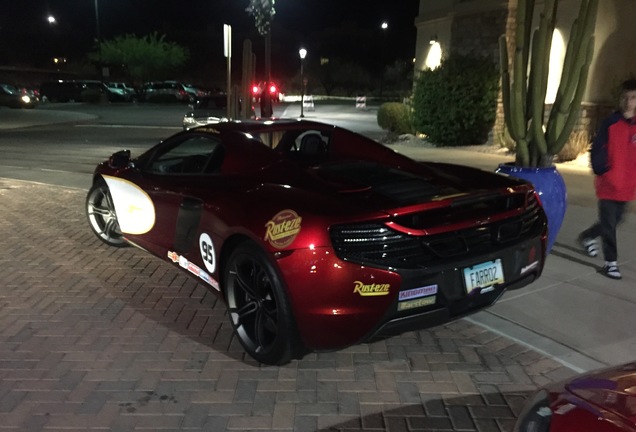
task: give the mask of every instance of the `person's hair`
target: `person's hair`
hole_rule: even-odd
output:
[[[622,83],[620,88],[621,90],[619,101],[619,107],[622,112],[626,111],[627,107],[627,93],[631,91],[636,91],[636,79],[628,79]]]

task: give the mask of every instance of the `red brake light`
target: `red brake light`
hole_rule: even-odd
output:
[[[271,85],[269,89],[270,93],[276,93],[277,89],[275,85]]]
[[[253,94],[257,94],[259,90],[259,87],[257,85],[253,85],[252,90]]]

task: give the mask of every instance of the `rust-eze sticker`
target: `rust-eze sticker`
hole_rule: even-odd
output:
[[[360,281],[355,281],[353,293],[357,293],[361,296],[381,296],[388,295],[390,291],[390,284],[375,284],[377,283],[365,284]]]
[[[282,249],[287,247],[295,240],[301,229],[302,219],[295,211],[288,209],[279,212],[270,220],[265,225],[266,230],[264,240],[268,242],[274,247],[278,249]]]

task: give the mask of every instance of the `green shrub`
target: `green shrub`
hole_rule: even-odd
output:
[[[411,118],[410,109],[406,104],[395,102],[383,103],[378,109],[377,120],[379,126],[383,129],[389,131],[389,133],[399,135],[408,133],[412,133],[413,129],[411,123]]]
[[[486,142],[495,121],[500,74],[497,66],[491,59],[467,55],[451,54],[437,69],[421,71],[417,80],[413,100],[413,124],[416,130],[426,135],[433,144],[440,146],[456,146],[482,144]]]

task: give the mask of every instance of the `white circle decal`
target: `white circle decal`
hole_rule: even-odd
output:
[[[206,268],[210,273],[214,273],[216,265],[215,253],[213,244],[211,239],[209,235],[205,233],[201,233],[199,241],[200,249],[201,256]]]

